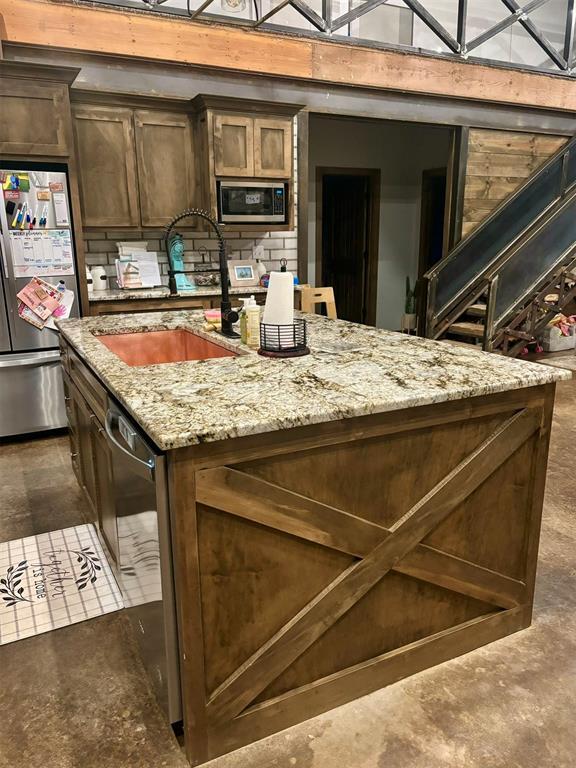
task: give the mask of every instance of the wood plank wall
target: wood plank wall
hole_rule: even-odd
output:
[[[274,33],[174,18],[161,18],[155,14],[73,4],[70,0],[0,0],[0,42],[62,49],[207,67],[269,77],[276,76],[321,82],[435,95],[498,103],[521,105],[572,112],[576,109],[576,95],[573,78],[492,66],[474,62],[412,54],[402,51],[380,50],[316,39],[291,37]]]
[[[462,236],[467,235],[477,227],[499,203],[508,197],[552,155],[568,141],[567,137],[531,133],[502,131],[487,129],[470,129],[465,185]]]

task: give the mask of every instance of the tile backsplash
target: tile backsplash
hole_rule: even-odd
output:
[[[231,232],[225,234],[228,259],[255,259],[255,249],[262,245],[263,252],[260,258],[268,270],[280,270],[280,259],[285,258],[289,270],[297,274],[297,233],[293,231],[259,233],[249,232]],[[104,232],[100,230],[95,232],[85,231],[85,253],[86,263],[89,267],[104,266],[109,276],[115,280],[115,259],[119,257],[116,242],[135,240],[147,240],[148,250],[157,252],[163,283],[168,285],[168,262],[163,243],[163,230],[152,230],[124,232],[117,230]],[[190,270],[197,264],[218,267],[218,240],[206,232],[190,232],[182,231],[185,250],[184,261]],[[111,280],[110,287],[117,287]]]

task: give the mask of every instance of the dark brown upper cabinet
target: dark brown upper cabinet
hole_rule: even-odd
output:
[[[217,183],[219,179],[255,180],[260,179],[293,181],[294,129],[294,117],[301,107],[295,105],[239,100],[209,96],[198,96],[193,101],[195,116],[195,144],[198,150],[197,163],[199,183],[199,194],[203,206],[217,217]],[[287,230],[293,227],[293,184],[290,184],[289,211],[289,220],[288,224],[266,225],[242,225],[243,229]],[[228,225],[228,229],[233,230],[236,225]]]
[[[7,155],[56,157],[68,157],[72,151],[70,120],[70,108],[68,90],[79,70],[66,67],[57,67],[39,64],[28,64],[2,60],[0,64],[0,154]]]
[[[145,227],[155,227],[167,225],[172,218],[185,209],[194,206],[195,174],[192,134],[190,122],[188,115],[152,110],[137,110],[134,115],[141,223]]]
[[[289,118],[254,118],[254,160],[255,176],[277,179],[292,177],[293,135],[293,121]]]
[[[252,117],[241,115],[216,115],[213,120],[213,147],[215,175],[229,177],[254,177],[255,173],[254,150],[254,121]]]
[[[216,192],[217,178],[260,179],[292,181],[294,144],[293,120],[299,106],[198,96],[192,103],[139,97],[121,96],[107,99],[105,95],[76,92],[73,107],[73,120],[78,161],[83,225],[89,228],[156,228],[165,226],[181,211],[198,205],[217,215]],[[293,189],[291,184],[289,223],[267,229],[290,229],[293,225]],[[198,228],[198,222],[184,222],[185,228]]]
[[[214,172],[217,177],[238,177],[278,179],[291,178],[292,172],[293,120],[289,117],[256,117],[248,115],[224,114],[214,113],[213,118],[213,138]]]
[[[78,161],[81,203],[83,222],[85,227],[139,226],[140,220],[138,201],[138,183],[134,142],[133,113],[131,109],[118,107],[108,107],[90,104],[74,104],[73,115]]]
[[[188,113],[156,109],[139,109],[129,106],[77,103],[72,106],[78,159],[83,222],[85,227],[162,227],[183,210],[194,205],[196,180],[192,129]]]

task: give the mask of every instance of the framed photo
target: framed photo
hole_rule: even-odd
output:
[[[257,286],[259,282],[259,277],[256,270],[256,262],[252,260],[229,260],[228,265],[231,287]]]

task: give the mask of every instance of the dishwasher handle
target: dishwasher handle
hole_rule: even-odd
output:
[[[134,471],[144,476],[149,480],[154,481],[155,473],[155,459],[144,460],[135,455],[121,444],[116,438],[113,432],[114,426],[118,424],[119,420],[119,415],[115,411],[108,409],[105,420],[105,431],[108,441],[112,447],[126,455],[134,464]]]

